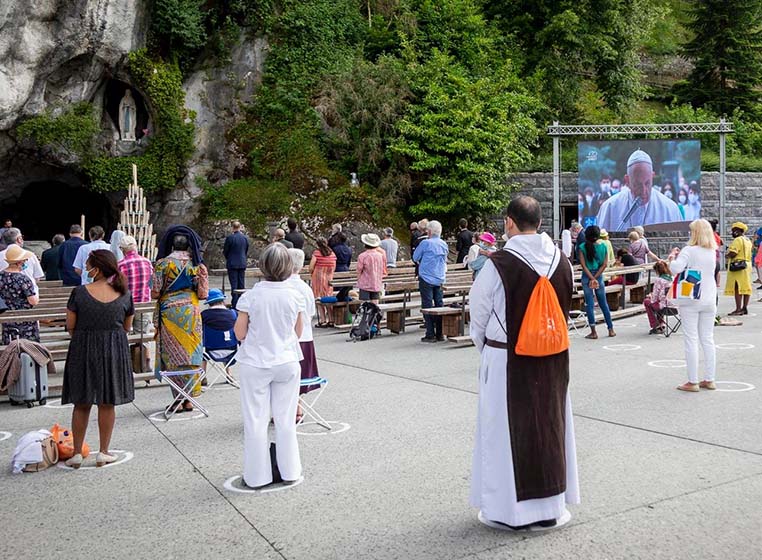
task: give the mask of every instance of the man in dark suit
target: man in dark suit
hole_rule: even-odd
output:
[[[469,250],[473,243],[473,233],[468,230],[468,221],[464,218],[459,219],[459,232],[457,236],[456,246],[457,254],[456,263],[463,263],[465,258],[468,254]]]
[[[81,225],[75,224],[70,227],[69,235],[71,237],[63,243],[60,248],[58,254],[58,264],[59,274],[64,286],[79,286],[82,282],[82,278],[74,269],[73,265],[79,248],[87,242],[82,237],[83,232]]]
[[[232,306],[235,307],[241,294],[235,291],[245,289],[245,272],[247,264],[247,257],[249,246],[249,240],[241,231],[241,224],[237,221],[232,222],[233,233],[226,238],[224,244],[223,253],[226,260],[226,267],[231,286],[232,296]]]
[[[289,241],[293,244],[293,248],[303,249],[305,239],[303,234],[297,230],[297,221],[293,218],[289,217],[287,221],[289,232],[285,234],[285,239]]]

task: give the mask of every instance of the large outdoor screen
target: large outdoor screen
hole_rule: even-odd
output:
[[[579,185],[578,201],[580,222],[583,226],[594,225],[616,232],[626,231],[635,226],[661,226],[657,229],[670,229],[669,223],[677,230],[684,229],[690,221],[701,217],[700,144],[698,140],[669,139],[663,140],[592,141],[578,143]]]

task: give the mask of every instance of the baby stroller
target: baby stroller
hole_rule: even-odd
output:
[[[352,325],[349,334],[350,338],[347,340],[354,342],[368,340],[373,338],[379,334],[382,315],[380,308],[374,303],[366,301],[361,304],[354,317]]]

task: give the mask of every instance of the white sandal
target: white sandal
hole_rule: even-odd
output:
[[[96,467],[102,467],[102,466],[116,462],[119,458],[117,456],[102,452],[99,452],[96,458]]]
[[[65,465],[74,469],[79,469],[84,461],[82,454],[77,454],[65,461]]]

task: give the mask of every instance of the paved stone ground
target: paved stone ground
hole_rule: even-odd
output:
[[[753,303],[742,327],[717,327],[720,391],[686,395],[673,389],[684,380],[684,367],[657,367],[661,360],[682,360],[682,337],[648,337],[645,316],[624,319],[617,324],[618,338],[588,341],[574,335],[572,345],[572,387],[583,504],[571,508],[573,519],[563,530],[533,536],[505,534],[481,526],[468,503],[470,459],[475,422],[477,352],[472,348],[420,344],[421,330],[352,345],[341,335],[320,332],[316,343],[322,372],[330,381],[319,407],[330,419],[350,426],[340,434],[299,436],[305,472],[305,483],[283,491],[257,495],[230,492],[223,483],[241,472],[242,431],[237,390],[218,386],[203,397],[211,412],[210,418],[161,423],[147,419],[168,401],[168,388],[139,389],[135,403],[120,408],[112,448],[130,451],[132,460],[106,468],[72,471],[56,468],[37,474],[11,475],[7,463],[0,476],[3,497],[4,553],[9,558],[59,558],[84,555],[97,558],[225,558],[290,559],[627,558],[759,558],[762,554],[762,384],[759,362],[762,304]],[[0,429],[13,434],[0,444],[0,455],[8,462],[17,437],[26,431],[60,422],[69,425],[70,408],[16,409],[0,404]],[[92,422],[88,440],[97,445],[97,426]],[[723,297],[721,311],[729,311],[730,301]]]

